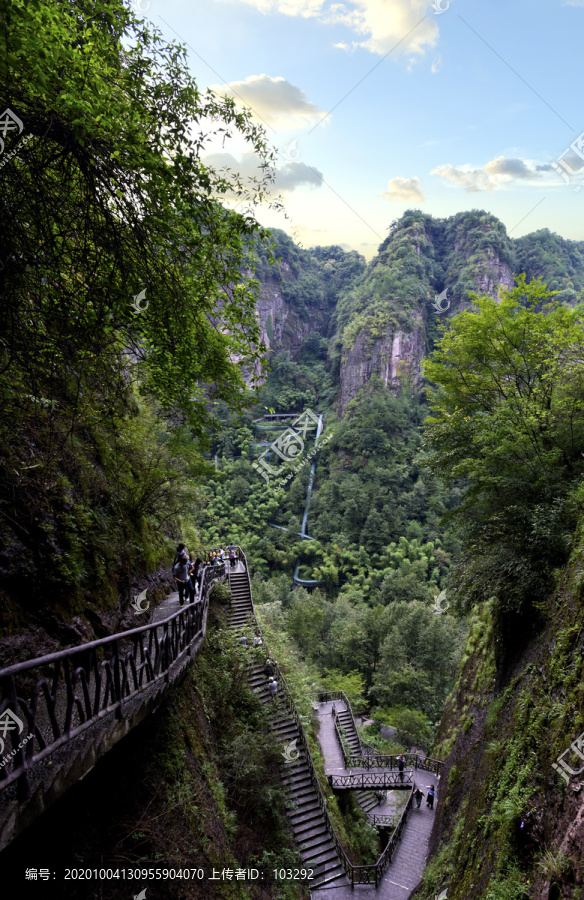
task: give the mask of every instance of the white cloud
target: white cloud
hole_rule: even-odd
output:
[[[444,164],[435,168],[431,173],[439,175],[444,179],[464,188],[468,193],[474,193],[486,190],[492,193],[513,183],[522,182],[527,184],[536,183],[540,184],[544,173],[553,171],[550,164],[539,164],[532,161],[519,158],[507,158],[500,156],[488,162],[483,167],[475,168],[468,164],[455,166]]]
[[[427,0],[347,0],[343,3],[332,0],[240,0],[265,13],[276,13],[307,18],[315,18],[324,23],[344,24],[352,30],[358,39],[353,44],[378,54],[385,54],[394,49],[396,53],[407,52],[423,55],[426,49],[436,45],[438,37],[438,26],[435,19],[426,17]]]
[[[251,187],[253,177],[259,180],[262,176],[260,165],[260,159],[254,152],[244,152],[239,160],[230,153],[220,152],[204,155],[202,162],[206,165],[218,171],[227,168],[233,173],[239,175],[243,183]],[[288,162],[276,170],[275,179],[270,188],[270,193],[288,193],[303,185],[321,186],[324,177],[318,170],[300,162]]]
[[[419,185],[419,179],[416,177],[409,179],[397,177],[388,181],[388,190],[380,192],[391,202],[407,202],[412,201],[422,202],[425,200],[425,196]]]
[[[284,128],[305,127],[312,124],[325,116],[325,112],[309,101],[305,92],[282,77],[272,77],[265,74],[248,76],[244,81],[237,81],[227,85],[211,85],[211,88],[216,94],[233,98],[237,101],[241,101],[252,109],[256,117],[275,127]]]
[[[431,73],[434,74],[438,73],[441,69],[442,65],[442,58],[439,53],[437,57],[431,66]]]
[[[277,170],[274,186],[275,190],[283,192],[292,191],[297,187],[303,185],[309,185],[320,186],[323,181],[323,176],[318,170],[303,163],[299,162],[289,162]]]

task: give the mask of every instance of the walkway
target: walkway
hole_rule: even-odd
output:
[[[329,888],[326,894],[326,900],[346,900],[357,897],[379,900],[407,900],[421,878],[425,868],[435,811],[428,808],[424,799],[419,810],[414,803],[400,841],[377,889],[367,886],[344,887],[338,886]],[[363,770],[345,769],[343,756],[335,730],[332,709],[333,703],[338,714],[347,708],[342,701],[337,700],[318,703],[318,716],[320,723],[319,738],[325,763],[326,775],[363,774]],[[370,808],[367,816],[394,815],[401,809],[395,790],[388,790],[385,801]],[[409,767],[404,770],[404,781],[409,775],[426,795],[428,786],[434,783],[438,790],[440,785],[439,776]],[[373,768],[366,773],[384,773],[385,769]],[[318,889],[314,893],[325,900],[324,889]],[[372,792],[368,791],[363,795],[368,796]],[[357,797],[361,803],[363,797]]]
[[[138,615],[133,629],[11,666],[0,670],[0,715],[16,717],[5,747],[4,764],[0,770],[0,850],[4,847],[74,784],[88,774],[101,756],[160,705],[167,690],[180,676],[204,642],[209,595],[216,580],[224,580],[224,569],[206,566],[196,602],[180,608],[177,593],[171,594],[158,606],[150,611],[151,622]],[[20,750],[16,747],[22,733],[31,738]]]

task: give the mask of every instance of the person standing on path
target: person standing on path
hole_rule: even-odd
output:
[[[400,780],[403,784],[404,777],[404,773],[405,759],[402,753],[398,757],[398,768],[399,772]]]
[[[431,809],[433,809],[433,805],[436,794],[434,785],[430,785],[427,796],[427,806]]]
[[[173,568],[179,560],[182,552],[185,550],[185,544],[181,542],[181,543],[178,544],[173,562]]]
[[[234,568],[236,564],[236,553],[234,545],[230,544],[228,548],[228,555],[230,562],[230,568]]]
[[[272,677],[270,677],[268,687],[271,694],[271,700],[274,701],[276,697],[278,689],[278,684],[276,680]]]
[[[424,795],[420,788],[418,787],[414,793],[413,795],[416,801],[417,808],[420,809],[421,805],[421,802],[424,796]]]
[[[198,556],[194,562],[190,575],[191,580],[193,587],[193,600],[194,598],[194,594],[196,590],[200,585],[201,575],[201,567],[203,562]]]
[[[266,661],[264,668],[264,673],[269,677],[274,676],[275,674],[275,669],[273,664],[269,658]]]
[[[184,606],[185,597],[189,597],[191,589],[191,583],[189,577],[189,562],[185,551],[183,550],[179,557],[179,561],[173,566],[173,576],[175,580],[179,594],[179,600],[180,606]]]

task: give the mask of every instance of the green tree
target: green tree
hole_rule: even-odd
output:
[[[2,470],[0,544],[16,548],[13,559],[31,554],[35,562],[21,583],[25,596],[39,589],[51,564],[60,567],[55,579],[77,587],[95,582],[100,569],[84,547],[88,535],[109,532],[115,563],[130,572],[163,537],[154,530],[178,528],[177,513],[193,507],[179,485],[203,468],[192,448],[205,444],[214,400],[238,406],[249,396],[240,359],[259,373],[263,354],[254,310],[258,284],[248,274],[257,250],[268,242],[251,211],[231,210],[221,202],[226,197],[259,202],[270,179],[270,155],[261,132],[234,104],[200,92],[187,67],[184,49],[166,42],[147,20],[136,17],[122,0],[17,0],[0,4],[0,88],[6,105],[23,123],[22,133],[8,134],[2,168],[0,290],[3,311],[0,342],[0,466]],[[238,132],[266,169],[249,191],[235,175],[215,172],[201,161],[209,136],[225,129]]]
[[[455,317],[431,358],[425,362],[425,376],[434,384],[430,391],[433,414],[427,419],[425,441],[430,472],[463,486],[462,503],[453,514],[465,540],[465,552],[456,572],[469,603],[495,594],[505,608],[519,608],[528,595],[538,596],[545,588],[552,568],[565,562],[576,513],[569,496],[584,473],[584,418],[581,410],[584,399],[584,325],[581,312],[554,303],[544,285],[535,279],[528,286],[520,275],[515,288],[501,293],[500,300],[472,295],[476,307]]]

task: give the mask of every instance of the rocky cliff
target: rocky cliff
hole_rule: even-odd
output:
[[[328,335],[331,316],[336,306],[339,293],[365,270],[365,259],[354,251],[348,252],[337,246],[321,247],[305,250],[299,247],[283,231],[273,230],[274,254],[280,261],[270,266],[265,258],[259,260],[256,275],[260,283],[260,295],[256,306],[262,333],[262,340],[269,351],[287,350],[294,357],[311,334]]]
[[[470,305],[469,291],[496,295],[499,286],[512,286],[513,249],[503,226],[495,217],[483,212],[462,213],[445,220],[434,220],[431,216],[415,211],[406,213],[392,228],[365,276],[349,297],[341,302],[337,318],[336,350],[340,357],[340,413],[373,375],[377,375],[392,392],[399,393],[406,383],[417,391],[422,385],[422,360],[437,335],[437,321],[451,316]]]
[[[433,754],[447,761],[441,779],[441,794],[433,837],[433,853],[417,900],[432,900],[445,888],[450,900],[467,900],[471,896],[497,900],[568,900],[584,897],[584,687],[583,651],[584,613],[581,570],[583,546],[581,526],[570,564],[558,574],[556,593],[537,604],[539,614],[515,623],[512,635],[503,631],[492,601],[472,613],[469,636],[457,685],[446,708]]]
[[[541,277],[563,302],[574,304],[584,293],[584,243],[566,240],[545,229],[516,240],[510,239],[502,222],[486,211],[474,210],[440,220],[419,211],[408,211],[391,226],[390,233],[368,266],[357,252],[348,253],[337,247],[299,248],[284,232],[274,231],[275,255],[281,259],[277,266],[269,266],[266,259],[260,260],[257,274],[261,287],[257,308],[264,345],[271,351],[287,350],[294,358],[312,333],[330,338],[329,367],[339,385],[338,404],[341,415],[371,377],[378,376],[389,390],[398,395],[404,387],[418,391],[422,385],[422,360],[440,334],[438,326],[471,304],[470,293],[497,295],[499,288],[512,288],[515,273],[526,272],[528,278]]]

